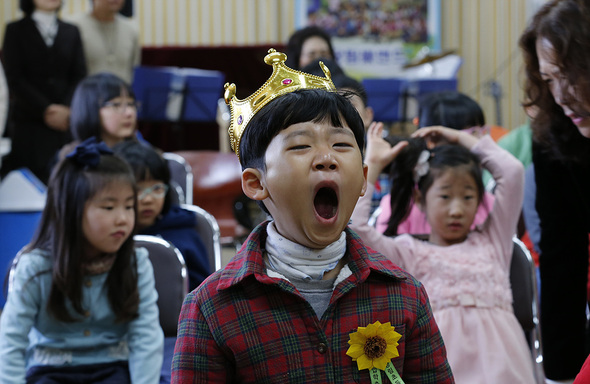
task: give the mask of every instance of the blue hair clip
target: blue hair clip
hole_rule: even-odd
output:
[[[74,151],[67,155],[66,158],[71,158],[79,164],[93,168],[97,167],[99,163],[101,154],[113,154],[113,151],[103,142],[97,142],[96,137],[91,137],[80,144],[76,147]]]

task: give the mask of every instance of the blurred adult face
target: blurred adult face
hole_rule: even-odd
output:
[[[61,0],[34,0],[35,11],[36,10],[37,10],[45,12],[53,12],[57,11],[60,7],[62,2]]]
[[[328,42],[322,38],[318,36],[312,36],[305,40],[302,45],[299,63],[299,67],[302,68],[320,58],[334,59],[331,54],[329,47]]]
[[[125,2],[125,0],[95,0],[93,1],[94,7],[94,9],[100,11],[108,11],[114,13],[115,13],[119,12],[122,8]]]
[[[559,66],[559,62],[553,46],[547,39],[543,38],[536,41],[536,49],[539,62],[539,68],[540,74],[552,94],[555,101],[578,128],[579,132],[585,137],[590,138],[590,106],[584,104],[574,85],[569,82],[566,71]]]

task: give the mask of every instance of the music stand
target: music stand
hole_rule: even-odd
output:
[[[407,80],[399,78],[369,78],[361,80],[367,94],[367,102],[368,106],[372,107],[374,111],[374,120],[391,123],[400,121],[400,102],[406,86]]]
[[[217,102],[221,95],[223,88],[224,74],[218,71],[173,67],[157,67],[139,66],[135,68],[133,87],[137,100],[141,102],[142,107],[138,113],[138,119],[150,121],[166,121],[209,122],[216,120]]]

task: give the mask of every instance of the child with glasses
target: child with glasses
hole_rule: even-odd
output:
[[[135,98],[134,92],[130,85],[115,75],[107,72],[89,76],[82,80],[78,85],[74,93],[72,101],[72,111],[70,119],[71,129],[74,140],[83,141],[90,137],[96,137],[98,141],[103,141],[111,148],[120,142],[137,137],[137,114],[139,105]]]
[[[180,251],[185,259],[189,274],[189,289],[193,291],[211,272],[205,245],[196,230],[196,217],[194,212],[183,209],[178,205],[173,203],[171,193],[169,193],[170,173],[167,162],[155,149],[148,145],[137,141],[125,141],[112,148],[116,153],[131,165],[138,184],[138,212],[137,225],[138,233],[143,234],[160,236],[175,245]]]
[[[137,232],[141,234],[159,236],[176,246],[183,256],[187,266],[189,278],[189,291],[195,289],[212,272],[205,246],[197,230],[197,219],[194,212],[184,209],[173,203],[171,193],[169,193],[170,173],[167,162],[153,147],[136,141],[124,141],[113,148],[114,152],[129,163],[135,175],[138,187],[138,213],[136,223]],[[166,337],[164,343],[164,362],[161,373],[161,383],[170,382],[171,376],[171,365],[176,337]]]

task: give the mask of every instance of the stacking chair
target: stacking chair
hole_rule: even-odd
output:
[[[246,237],[250,232],[235,219],[234,208],[235,201],[243,195],[241,184],[241,166],[235,154],[206,150],[176,151],[175,153],[181,156],[191,165],[193,172],[193,198],[194,204],[204,209],[216,218],[220,231],[220,241],[222,245],[231,245],[239,248],[241,239]]]
[[[188,274],[186,265],[183,257],[176,247],[167,241],[159,237],[147,235],[135,235],[134,238],[136,248],[142,247],[147,249],[154,270],[155,286],[158,293],[158,303],[160,318],[160,324],[164,332],[165,337],[176,337],[179,314],[185,297],[188,293]]]
[[[169,242],[157,236],[145,235],[134,235],[135,248],[143,247],[147,249],[154,270],[155,286],[158,296],[157,304],[159,309],[160,325],[164,333],[164,351],[161,375],[161,382],[170,382],[172,360],[177,334],[178,321],[184,299],[188,293],[189,284],[187,268],[183,257],[179,250]]]
[[[539,305],[537,285],[534,261],[530,253],[524,244],[516,236],[513,239],[514,246],[510,270],[510,280],[513,296],[513,309],[518,321],[521,325],[530,348],[535,372],[535,376],[537,383],[544,383],[542,346],[541,339],[539,313]]]
[[[170,170],[170,177],[171,175],[170,185],[175,191],[178,198],[178,204],[193,204],[193,177],[192,168],[184,158],[177,154],[169,152],[164,152],[162,156],[166,159]]]
[[[189,210],[195,213],[197,218],[197,227],[196,229],[204,243],[207,249],[210,267],[212,268],[212,272],[221,269],[221,252],[220,231],[216,218],[202,208],[195,205],[187,204],[182,204],[181,207],[187,210]]]

